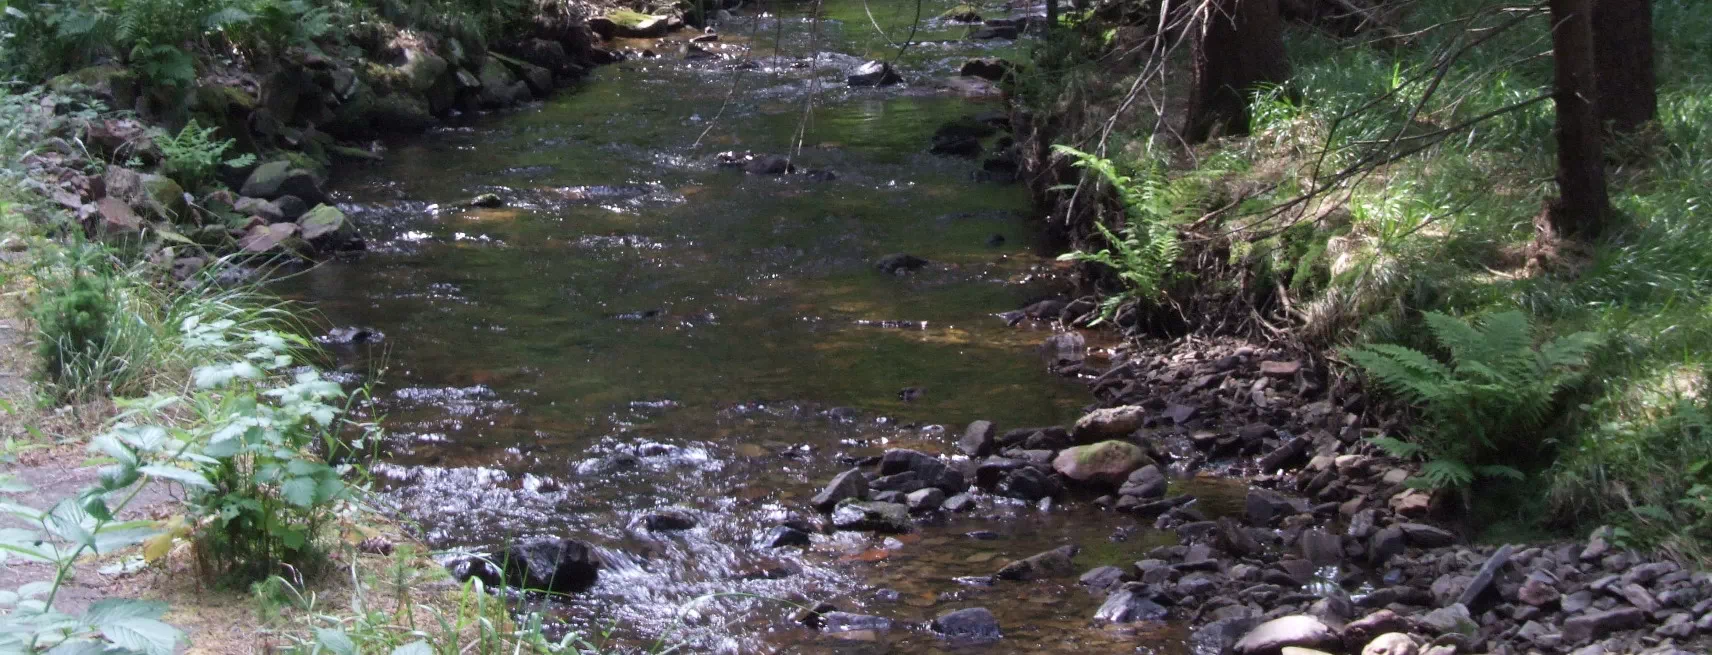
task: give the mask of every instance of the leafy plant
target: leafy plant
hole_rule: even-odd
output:
[[[35,310],[37,349],[43,377],[76,394],[88,390],[91,382],[108,376],[100,361],[107,352],[117,306],[110,286],[87,259],[81,257],[72,263],[70,279],[62,285],[45,288]]]
[[[15,502],[3,502],[3,511],[33,527],[0,529],[0,564],[13,560],[49,563],[55,571],[51,580],[30,583],[13,590],[0,591],[0,606],[10,610],[0,622],[0,651],[11,653],[110,653],[170,655],[182,638],[181,632],[159,620],[167,608],[164,603],[127,599],[98,600],[75,616],[58,610],[54,604],[77,562],[88,555],[104,555],[141,542],[159,533],[156,521],[119,521],[114,517],[133,501],[144,484],[152,480],[189,481],[188,471],[175,465],[186,453],[190,444],[173,440],[157,431],[127,429],[120,427],[95,440],[90,449],[114,462],[101,470],[98,483],[41,511]],[[0,494],[10,495],[29,491],[31,487],[9,478],[0,480]]]
[[[1112,269],[1125,288],[1103,301],[1098,322],[1109,319],[1121,305],[1131,300],[1155,302],[1163,292],[1165,278],[1181,252],[1177,231],[1179,225],[1198,216],[1198,209],[1207,194],[1207,180],[1220,175],[1216,167],[1207,167],[1193,174],[1171,179],[1161,164],[1155,163],[1137,176],[1126,175],[1114,161],[1062,145],[1055,145],[1055,151],[1073,158],[1075,166],[1093,173],[1097,182],[1112,187],[1124,211],[1122,224],[1115,232],[1097,218],[1092,224],[1108,245],[1100,250],[1076,250],[1060,256],[1058,260],[1096,263]]]
[[[1449,354],[1447,363],[1416,350],[1393,344],[1376,344],[1345,350],[1345,354],[1375,381],[1419,410],[1423,424],[1408,441],[1387,437],[1374,438],[1375,444],[1397,457],[1426,459],[1415,485],[1436,488],[1466,488],[1480,477],[1522,478],[1522,473],[1508,462],[1517,456],[1535,452],[1547,442],[1541,433],[1565,389],[1582,378],[1585,364],[1602,339],[1588,331],[1566,335],[1536,347],[1528,318],[1515,310],[1493,314],[1476,325],[1433,311],[1423,317],[1434,340]]]
[[[213,182],[220,165],[242,167],[254,162],[254,155],[247,153],[228,159],[223,158],[236,142],[231,139],[220,140],[215,138],[216,127],[203,127],[193,118],[175,135],[163,132],[156,134],[153,140],[162,153],[162,171],[180,183],[184,188],[194,190],[202,189]]]

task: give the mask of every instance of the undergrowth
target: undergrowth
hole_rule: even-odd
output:
[[[1181,244],[1186,252],[1226,251],[1249,301],[1281,313],[1295,339],[1324,349],[1357,346],[1356,362],[1371,368],[1381,350],[1399,358],[1442,352],[1449,322],[1535,326],[1512,352],[1599,335],[1603,342],[1568,385],[1533,376],[1515,386],[1483,371],[1481,381],[1454,367],[1431,375],[1438,382],[1486,388],[1493,402],[1532,408],[1520,441],[1494,440],[1506,417],[1448,418],[1467,394],[1404,395],[1426,419],[1394,445],[1434,460],[1465,463],[1438,481],[1459,487],[1479,465],[1520,474],[1524,482],[1482,481],[1474,513],[1489,520],[1580,532],[1599,523],[1617,523],[1639,543],[1659,544],[1690,559],[1712,556],[1712,434],[1707,434],[1707,364],[1712,351],[1712,219],[1706,190],[1712,187],[1712,45],[1712,6],[1690,0],[1654,1],[1660,105],[1657,121],[1611,147],[1611,195],[1623,219],[1615,232],[1591,247],[1530,264],[1535,220],[1553,189],[1552,104],[1540,100],[1551,84],[1549,24],[1541,12],[1498,32],[1521,13],[1493,11],[1471,20],[1481,2],[1451,0],[1412,4],[1393,27],[1409,37],[1404,45],[1368,42],[1294,24],[1285,36],[1294,71],[1289,92],[1260,91],[1255,98],[1253,136],[1197,146],[1164,172],[1170,179],[1198,175],[1194,163],[1227,158],[1218,167],[1235,172],[1206,190],[1205,201],[1234,199],[1212,226]],[[1134,77],[1092,82],[1087,66],[1109,70],[1124,59],[1112,44],[1120,29],[1061,31],[1082,39],[1038,49],[1039,71],[1018,91],[1032,109],[1070,115],[1083,99],[1103,111],[1060,139],[1081,151],[1100,140],[1114,171],[1129,171],[1131,193],[1145,192],[1160,151],[1181,150],[1156,135],[1154,114],[1125,115],[1109,138],[1098,131]],[[1124,282],[1115,292],[1146,295],[1161,262],[1111,249],[1104,260]],[[1395,161],[1334,181],[1333,174],[1356,162],[1393,154]],[[1128,246],[1166,242],[1110,230]],[[1193,278],[1200,272],[1179,256],[1176,273]],[[1200,288],[1238,283],[1206,279]],[[1313,201],[1287,204],[1313,190]],[[1444,53],[1468,48],[1447,63]]]

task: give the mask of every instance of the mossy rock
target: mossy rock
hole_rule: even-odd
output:
[[[200,85],[196,88],[192,109],[198,111],[216,115],[223,115],[234,111],[246,113],[255,109],[258,105],[258,99],[252,94],[239,87],[216,84],[212,85]]]
[[[604,16],[589,21],[590,27],[605,38],[656,38],[666,35],[670,30],[671,23],[668,17],[645,14],[627,9],[619,9],[610,12]]]
[[[148,205],[161,213],[162,218],[180,222],[189,222],[194,216],[185,197],[185,191],[179,183],[164,175],[144,174],[141,178],[143,192],[146,196]]]
[[[534,94],[538,96],[544,96],[554,91],[553,73],[545,68],[517,59],[496,53],[489,53],[489,59],[498,61],[526,83]]]
[[[496,58],[489,57],[484,62],[478,77],[482,85],[478,100],[483,107],[493,108],[507,106],[517,101],[513,87],[517,80],[507,66]]]
[[[446,60],[429,51],[417,49],[409,49],[405,51],[406,63],[398,67],[410,89],[419,92],[425,92],[433,88],[436,83],[451,68]]]
[[[420,95],[408,93],[391,93],[376,99],[372,110],[376,123],[385,129],[397,131],[421,131],[434,125],[438,122],[430,111],[427,99]]]
[[[959,22],[970,22],[968,23],[980,22],[983,20],[978,10],[975,6],[968,4],[959,4],[949,9],[941,14],[942,19]]]
[[[48,81],[47,86],[51,91],[73,96],[86,95],[99,99],[114,109],[128,109],[134,107],[138,91],[138,76],[128,68],[112,65],[88,67],[57,76]]]
[[[321,204],[299,217],[296,224],[302,237],[311,242],[323,242],[334,244],[347,240],[355,235],[355,231],[342,211],[331,205]]]

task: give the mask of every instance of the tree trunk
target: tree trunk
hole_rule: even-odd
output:
[[[1554,64],[1554,93],[1558,169],[1556,177],[1560,195],[1547,209],[1545,229],[1549,229],[1548,237],[1556,236],[1585,239],[1598,236],[1604,229],[1609,207],[1603,159],[1602,131],[1593,98],[1598,98],[1594,60],[1591,0],[1550,0]]]
[[[1286,58],[1278,0],[1211,0],[1197,15],[1190,28],[1198,31],[1192,41],[1194,83],[1185,123],[1185,136],[1192,144],[1204,141],[1216,133],[1240,135],[1249,133],[1249,95],[1260,85],[1286,83],[1290,72]]]
[[[1652,0],[1593,0],[1592,10],[1594,51],[1598,92],[1597,106],[1601,122],[1617,134],[1629,133],[1657,116],[1656,78],[1654,60]]]
[[[1045,18],[1046,28],[1049,32],[1056,29],[1058,25],[1058,0],[1046,0],[1045,6],[1046,14]]]

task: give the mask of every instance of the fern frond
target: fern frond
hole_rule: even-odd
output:
[[[1388,455],[1402,459],[1412,459],[1422,454],[1425,450],[1421,445],[1395,438],[1381,435],[1370,438],[1369,441]]]
[[[1450,488],[1465,487],[1473,482],[1475,478],[1473,470],[1461,461],[1450,459],[1435,459],[1424,464],[1421,469],[1420,476],[1427,484],[1435,488]]]
[[[1425,312],[1423,318],[1435,340],[1449,351],[1454,362],[1471,361],[1486,361],[1489,346],[1485,336],[1481,331],[1467,323],[1449,315],[1437,312]]]
[[[1443,364],[1417,351],[1392,344],[1373,344],[1365,347],[1345,350],[1345,354],[1368,374],[1378,380],[1385,386],[1413,401],[1420,401],[1443,395],[1444,388],[1454,377],[1453,371]]]

